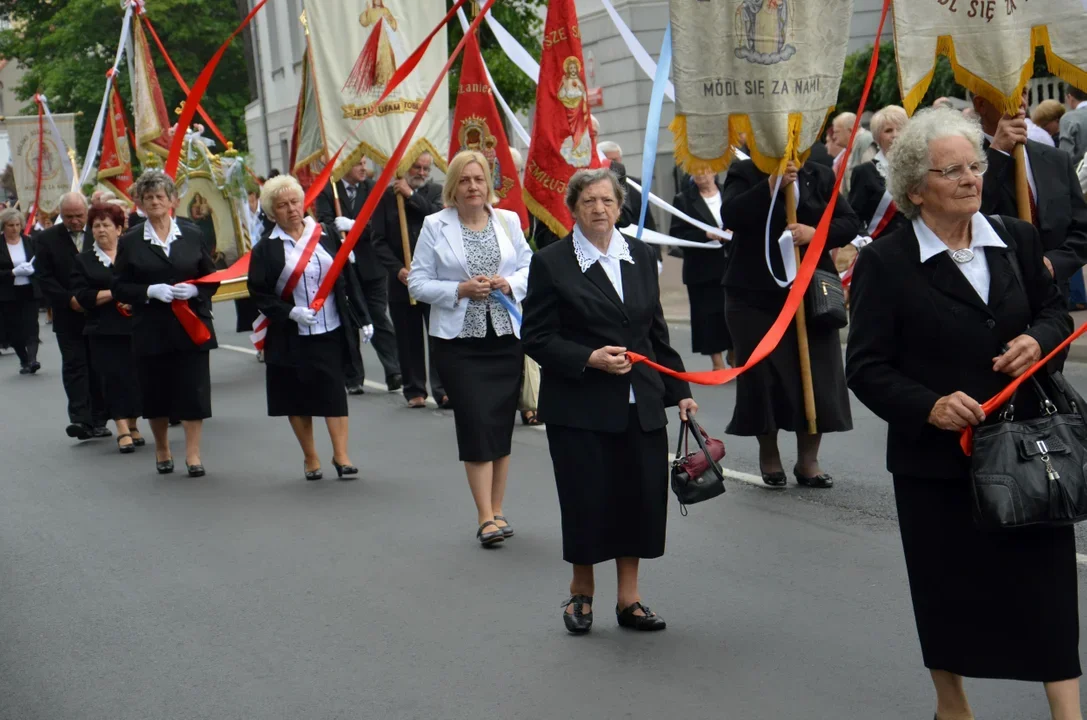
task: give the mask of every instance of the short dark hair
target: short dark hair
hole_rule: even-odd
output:
[[[1066,86],[1066,93],[1076,99],[1077,101],[1082,102],[1087,101],[1087,92],[1084,91],[1070,85]]]
[[[91,207],[88,213],[87,226],[92,228],[95,221],[99,219],[109,220],[118,228],[123,229],[125,222],[125,214],[122,208],[116,204],[102,203],[98,203]]]

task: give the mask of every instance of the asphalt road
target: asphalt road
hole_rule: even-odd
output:
[[[732,479],[727,494],[681,517],[673,503],[667,556],[643,566],[644,599],[670,622],[668,631],[648,637],[619,630],[610,614],[616,582],[606,566],[598,577],[596,626],[589,637],[568,637],[559,618],[569,576],[561,557],[558,510],[544,432],[517,426],[507,512],[518,535],[497,550],[483,551],[476,542],[473,507],[456,453],[451,413],[406,409],[401,396],[372,391],[351,401],[352,453],[364,476],[356,483],[303,482],[301,456],[286,421],[265,417],[263,370],[248,353],[222,349],[212,354],[214,412],[204,431],[205,479],[155,475],[151,448],[123,457],[110,440],[78,444],[68,440],[56,344],[43,325],[42,373],[23,378],[10,352],[0,359],[0,702],[1,720],[329,720],[343,718],[523,718],[928,719],[934,702],[914,629],[889,477],[883,469],[883,425],[855,403],[855,432],[827,438],[823,457],[838,486],[830,491],[769,491]],[[968,686],[978,718],[1017,720],[1049,717],[1040,685],[970,681]],[[699,389],[704,426],[719,435],[731,414],[732,389]],[[755,442],[729,436],[727,466],[739,475],[758,471]],[[232,307],[216,305],[218,327],[233,328]],[[246,337],[222,331],[219,341],[245,350]],[[1074,366],[1068,375],[1087,389],[1087,368]],[[673,340],[682,350],[690,346],[686,329],[676,328]],[[174,457],[183,458],[181,434],[174,433]],[[317,435],[330,473],[330,444]],[[796,452],[784,442],[787,467]],[[369,350],[367,368],[381,368]]]

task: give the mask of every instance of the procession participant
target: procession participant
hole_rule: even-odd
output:
[[[309,482],[323,478],[320,458],[314,442],[313,417],[324,417],[333,448],[332,462],[340,480],[355,480],[358,473],[348,454],[349,427],[347,395],[344,371],[350,346],[358,341],[358,334],[350,329],[372,324],[356,286],[341,273],[336,279],[333,292],[318,312],[311,309],[320,285],[324,282],[342,242],[336,227],[321,226],[305,214],[303,189],[293,176],[281,175],[263,184],[260,200],[266,215],[277,224],[253,250],[248,278],[250,297],[269,322],[264,342],[268,414],[272,417],[286,416],[304,454],[304,476]],[[310,242],[317,231],[321,237],[315,246]],[[339,228],[350,232],[340,217]]]
[[[4,344],[13,348],[20,361],[20,374],[33,374],[42,367],[37,358],[39,343],[38,313],[42,294],[35,276],[36,240],[22,235],[25,222],[21,212],[13,208],[0,211],[0,225],[4,238],[4,253],[0,253],[0,325],[3,329]]]
[[[833,478],[822,470],[818,456],[822,433],[852,430],[848,393],[845,383],[839,332],[836,328],[808,326],[807,333],[819,434],[809,434],[804,405],[796,326],[794,321],[774,351],[762,362],[737,378],[737,398],[728,434],[758,437],[760,470],[764,483],[774,488],[784,487],[787,483],[777,441],[778,431],[796,432],[798,459],[793,471],[797,483],[811,488],[831,488]],[[726,317],[739,364],[744,364],[771,327],[784,305],[788,291],[774,280],[785,278],[785,266],[775,244],[770,253],[773,276],[766,263],[766,223],[778,178],[763,173],[749,160],[731,164],[723,190],[723,214],[734,234],[729,246],[730,259],[725,274]],[[788,229],[803,256],[834,191],[835,175],[822,165],[809,163],[798,169],[791,161],[782,177],[769,232],[774,241]],[[844,197],[838,197],[824,252],[818,263],[821,269],[836,272],[829,251],[849,244],[864,228]],[[794,185],[797,223],[786,227],[785,187]]]
[[[870,127],[879,149],[874,158],[858,166],[853,170],[851,187],[848,193],[849,203],[865,226],[864,234],[874,238],[888,234],[908,223],[907,219],[897,210],[887,189],[887,175],[888,159],[895,141],[908,124],[909,119],[904,109],[898,106],[889,105],[876,112],[871,119]]]
[[[848,198],[852,185],[852,175],[855,169],[871,161],[879,151],[871,132],[862,128],[858,130],[853,142],[852,151],[843,173],[843,178],[840,189],[842,195]]]
[[[181,226],[172,216],[179,199],[174,181],[160,170],[146,170],[133,185],[133,194],[148,219],[122,235],[113,268],[115,277],[111,290],[115,300],[133,307],[132,339],[138,378],[142,394],[142,414],[150,423],[155,442],[156,470],[161,474],[173,473],[174,464],[167,434],[171,417],[181,421],[185,436],[185,461],[190,478],[207,474],[201,460],[202,421],[212,415],[209,352],[217,346],[211,311],[211,298],[218,285],[187,282],[216,271],[199,230],[189,222]],[[212,336],[202,345],[194,344],[170,306],[176,300],[184,301]]]
[[[666,408],[678,404],[682,420],[698,410],[687,383],[630,363],[626,350],[636,351],[673,370],[683,371],[682,357],[670,346],[662,309],[654,257],[644,242],[626,238],[614,228],[623,202],[623,187],[608,169],[578,170],[568,182],[565,201],[576,223],[572,235],[533,256],[525,304],[524,331],[526,350],[543,368],[539,413],[546,426],[562,517],[563,559],[573,565],[573,577],[562,620],[570,633],[588,633],[593,623],[594,565],[615,559],[618,579],[616,614],[619,626],[643,631],[664,630],[665,620],[641,603],[637,577],[640,559],[658,558],[664,553],[668,491],[668,447]]]
[[[146,444],[136,425],[141,409],[141,397],[132,345],[132,308],[115,300],[111,290],[115,277],[114,272],[119,240],[125,220],[124,210],[116,205],[103,203],[92,206],[88,214],[88,221],[94,241],[92,247],[77,256],[71,279],[71,291],[85,312],[84,333],[89,339],[91,365],[100,382],[109,417],[113,419],[116,427],[118,450],[125,455]]]
[[[1070,154],[1074,163],[1079,163],[1087,152],[1087,92],[1068,84],[1066,92],[1066,101],[1070,110],[1060,118],[1058,130],[1058,145],[1060,149]]]
[[[86,233],[87,203],[81,193],[65,193],[60,202],[61,223],[53,226],[37,235],[36,276],[53,312],[53,326],[62,360],[62,380],[68,400],[69,425],[66,430],[67,436],[81,440],[112,436],[106,426],[108,415],[99,380],[90,364],[88,339],[84,334],[85,312],[71,291],[70,284],[76,256],[91,246],[90,234]]]
[[[849,385],[860,400],[887,424],[887,468],[893,475],[897,510],[921,650],[937,694],[937,718],[973,717],[963,686],[963,676],[1044,682],[1054,719],[1080,718],[1079,602],[1074,528],[1036,527],[1007,532],[983,531],[974,522],[969,459],[959,447],[959,431],[985,419],[979,402],[993,395],[1064,340],[1073,329],[1059,293],[1044,265],[1039,234],[1031,225],[1008,216],[993,222],[980,211],[986,163],[977,126],[951,110],[920,111],[897,141],[890,163],[890,185],[897,206],[912,222],[860,253],[853,278],[852,317],[847,354]],[[1034,408],[1026,399],[1018,406]]]
[[[477,538],[486,547],[514,534],[502,511],[509,469],[514,417],[517,408],[523,363],[519,325],[492,292],[500,292],[516,304],[525,296],[531,251],[523,235],[517,213],[496,208],[489,163],[480,152],[463,150],[450,161],[442,197],[447,208],[425,219],[407,282],[411,296],[430,305],[430,333],[433,338],[433,360],[453,404],[459,455],[464,464],[477,510]]]
[[[388,284],[387,273],[376,252],[372,240],[371,227],[364,230],[353,251],[357,259],[350,269],[360,286],[373,326],[372,343],[385,372],[385,382],[389,392],[400,390],[403,384],[395,332],[388,316]],[[357,217],[373,188],[374,182],[366,176],[366,157],[361,157],[336,184],[340,205],[340,215],[352,220]],[[317,221],[326,225],[335,225],[337,214],[332,185],[328,185],[316,200]],[[351,394],[364,394],[365,369],[360,355],[356,349],[352,355],[348,383]]]
[[[832,167],[835,173],[839,171],[841,163],[844,157],[844,150],[849,146],[849,142],[852,135],[852,130],[856,122],[856,114],[851,112],[844,112],[837,115],[833,120],[831,124],[832,134],[837,151],[833,156],[833,160]]]
[[[1059,132],[1060,120],[1067,111],[1064,105],[1057,100],[1047,99],[1038,104],[1031,113],[1031,119],[1034,125],[1049,136],[1049,142],[1042,143],[1056,146],[1059,139]],[[1087,112],[1087,106],[1084,111]],[[1042,142],[1039,136],[1038,140]]]
[[[403,380],[403,394],[410,408],[426,407],[427,389],[426,343],[430,345],[431,357],[434,351],[429,340],[429,306],[420,302],[412,303],[407,287],[409,269],[405,260],[397,197],[403,198],[410,251],[413,257],[425,217],[443,210],[442,186],[429,180],[433,162],[430,153],[423,153],[414,162],[404,178],[396,180],[384,193],[372,217],[370,225],[373,246],[387,272],[389,310],[396,335],[400,367]],[[429,377],[431,390],[440,408],[449,408],[449,400],[432,359]]]
[[[274,222],[269,222],[259,204],[260,186],[255,186],[248,191],[245,215],[250,241],[250,249],[256,248],[263,236],[274,227]],[[236,327],[235,332],[251,332],[259,312],[252,298],[242,298],[234,301],[236,316]],[[262,353],[259,353],[258,360],[264,359]]]

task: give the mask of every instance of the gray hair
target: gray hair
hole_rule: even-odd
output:
[[[274,206],[277,199],[287,193],[293,193],[304,200],[305,193],[301,185],[292,175],[280,175],[267,181],[261,188],[260,201],[261,207],[268,218],[274,219]]]
[[[878,148],[871,132],[860,128],[856,134],[843,179],[841,192],[848,196],[851,188],[852,172],[856,167],[871,161],[877,154]]]
[[[930,145],[935,140],[950,137],[964,137],[972,143],[979,160],[985,158],[982,146],[982,132],[979,124],[948,108],[934,108],[920,111],[915,115],[895,142],[894,151],[889,159],[889,176],[888,183],[891,195],[898,209],[906,217],[912,220],[920,215],[920,207],[910,200],[909,194],[921,188],[928,179],[931,162]]]
[[[137,203],[141,202],[146,195],[161,191],[165,193],[170,200],[177,200],[177,189],[173,180],[164,171],[157,169],[148,169],[142,173],[135,183],[132,194]]]
[[[2,231],[3,227],[13,220],[17,222],[21,230],[25,224],[25,219],[23,215],[18,209],[11,207],[0,211],[0,231]]]
[[[621,157],[623,153],[621,147],[618,143],[611,141],[602,141],[597,144],[598,151],[603,154],[614,153],[618,153]]]
[[[67,204],[74,202],[78,202],[84,210],[89,209],[89,204],[86,197],[82,193],[76,192],[69,192],[62,195],[57,206],[58,213]]]
[[[575,210],[579,199],[582,193],[590,186],[605,180],[610,180],[615,194],[616,201],[619,206],[623,205],[626,194],[616,174],[606,167],[596,169],[584,169],[576,171],[568,182],[565,197],[566,205],[572,214]]]

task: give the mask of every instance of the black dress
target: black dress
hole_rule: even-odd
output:
[[[725,274],[726,316],[738,362],[745,363],[776,319],[785,302],[787,290],[777,286],[765,264],[765,227],[771,200],[768,178],[748,160],[731,164],[723,192],[723,216],[735,235],[729,246],[730,258]],[[737,378],[737,401],[727,433],[742,436],[772,434],[780,430],[794,432],[807,430],[800,373],[797,335],[794,321],[775,350],[761,363]],[[835,329],[807,328],[819,433],[840,432],[853,429],[845,380],[839,332]],[[816,227],[833,193],[834,173],[821,164],[809,163],[800,170],[797,221]],[[861,224],[844,198],[838,198],[825,250],[845,246],[858,235]],[[780,191],[775,205],[771,228],[771,261],[776,277],[784,279],[785,271],[775,242],[786,228],[784,190]],[[819,268],[836,272],[828,251],[819,260]]]
[[[0,239],[4,249],[0,254],[0,345],[13,347],[24,369],[37,360],[37,353],[39,345],[39,330],[38,317],[42,294],[38,283],[33,275],[29,276],[29,283],[24,285],[15,285],[14,266],[7,244]],[[33,238],[23,236],[22,241],[27,262],[35,257],[37,245]]]
[[[691,325],[692,351],[704,355],[718,354],[733,348],[733,342],[727,324],[725,309],[725,293],[722,282],[728,261],[728,246],[715,250],[687,249],[683,255],[682,278],[689,295]],[[711,226],[718,226],[721,220],[713,214],[696,186],[692,182],[684,191],[676,195],[674,201],[675,207]],[[710,242],[705,232],[677,217],[673,217],[670,229],[671,236],[694,242]]]
[[[852,287],[852,319],[847,357],[850,387],[864,404],[888,423],[887,469],[893,474],[898,516],[915,615],[925,666],[965,676],[1051,682],[1080,676],[1078,581],[1073,528],[1030,528],[1004,532],[979,530],[973,521],[969,461],[958,446],[958,434],[937,429],[926,421],[937,399],[959,390],[981,402],[1000,391],[1011,379],[992,371],[992,358],[1000,354],[1001,345],[1024,333],[1036,339],[1044,356],[1070,334],[1072,326],[1058,290],[1044,266],[1037,232],[1029,224],[1005,217],[1008,232],[996,229],[1010,249],[984,248],[991,275],[988,305],[984,302],[945,252],[922,263],[912,225],[879,240],[859,254]],[[1026,288],[1019,283],[1008,257],[1016,253]],[[1018,411],[1035,407],[1035,401],[1021,396]]]

